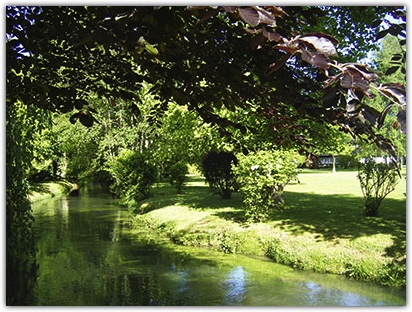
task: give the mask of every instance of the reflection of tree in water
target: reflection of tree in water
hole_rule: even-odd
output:
[[[222,287],[224,291],[223,304],[226,305],[240,305],[244,299],[246,290],[245,288],[246,284],[246,275],[242,266],[238,266],[233,268],[227,276],[227,277],[223,282],[221,287]]]

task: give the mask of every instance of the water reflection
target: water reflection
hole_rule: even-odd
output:
[[[231,270],[222,284],[222,287],[224,291],[224,298],[223,305],[241,305],[245,297],[246,288],[246,281],[244,269],[240,266],[236,266]]]
[[[242,256],[230,255],[200,249],[167,245],[157,236],[142,229],[137,232],[129,228],[125,209],[116,205],[115,201],[109,197],[97,197],[82,196],[56,199],[33,206],[36,219],[35,228],[38,244],[39,277],[36,290],[38,305],[72,305],[123,306],[156,305],[179,306],[189,305],[194,306],[238,305],[261,306],[340,306],[405,305],[405,293],[388,293],[385,289],[357,283],[352,283],[340,278],[294,271],[290,268],[269,262]]]
[[[379,306],[384,305],[383,302],[378,301],[371,303],[370,298],[367,298],[355,293],[349,292],[342,292],[336,289],[325,288],[318,284],[313,282],[307,282],[300,285],[306,287],[309,291],[304,294],[304,300],[311,306],[323,306],[330,302],[331,298],[334,298],[339,306],[366,306],[370,305]]]

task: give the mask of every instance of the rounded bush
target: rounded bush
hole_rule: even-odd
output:
[[[184,162],[180,161],[175,163],[171,166],[170,167],[168,171],[168,176],[170,184],[174,187],[175,187],[178,193],[181,193],[183,187],[186,179],[186,175],[188,172],[188,168],[187,166]]]
[[[284,204],[283,191],[284,187],[292,180],[297,178],[297,168],[299,164],[299,156],[296,152],[276,151],[259,151],[246,155],[242,155],[238,157],[239,160],[238,165],[233,168],[238,184],[239,182],[240,191],[244,196],[244,202],[246,209],[246,215],[249,221],[264,221],[267,217],[269,210],[282,208]]]
[[[364,212],[366,216],[374,217],[378,216],[378,212],[382,202],[387,195],[393,191],[399,180],[397,168],[393,165],[389,165],[382,163],[377,163],[373,157],[368,157],[363,162],[359,162],[358,167],[358,177],[364,197],[365,202],[364,207]]]

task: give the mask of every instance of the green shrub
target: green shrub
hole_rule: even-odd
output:
[[[114,179],[114,182],[111,186],[112,191],[119,197],[123,199],[129,206],[142,199],[150,197],[150,188],[156,180],[157,175],[156,172],[156,168],[149,162],[149,158],[147,154],[129,150],[123,150],[113,161],[109,162],[109,171]]]
[[[172,165],[168,170],[168,176],[169,182],[172,186],[176,188],[177,192],[177,193],[181,193],[183,187],[186,179],[186,174],[188,173],[188,169],[187,165],[183,162],[179,161]]]
[[[230,199],[232,191],[236,190],[236,184],[234,176],[232,170],[232,164],[235,165],[237,164],[237,159],[235,155],[230,152],[221,151],[219,152],[215,151],[211,151],[203,158],[202,162],[203,174],[210,187],[224,199]]]
[[[282,208],[284,204],[283,191],[284,187],[293,179],[297,179],[297,171],[299,155],[293,152],[271,151],[260,151],[244,156],[239,156],[239,164],[233,168],[237,181],[244,196],[244,203],[247,209],[246,216],[249,221],[255,221],[259,222],[265,220],[270,209],[278,209]]]
[[[398,182],[398,172],[395,166],[382,163],[378,163],[371,157],[367,157],[364,162],[359,162],[358,167],[358,177],[364,197],[365,202],[364,209],[365,216],[377,216],[381,204],[384,198],[395,189],[395,187]]]

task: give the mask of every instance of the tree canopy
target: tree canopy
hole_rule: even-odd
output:
[[[404,7],[291,7],[260,6],[244,7],[179,7],[122,7],[118,6],[80,7],[46,7],[7,7],[7,102],[12,103],[18,99],[51,111],[72,112],[70,120],[90,127],[97,120],[86,100],[91,92],[112,101],[118,98],[133,101],[134,113],[140,114],[138,92],[146,82],[152,86],[150,91],[160,99],[158,106],[153,108],[159,119],[171,100],[196,112],[207,122],[220,125],[223,136],[229,132],[225,129],[234,128],[244,133],[254,130],[252,126],[219,115],[218,111],[221,106],[234,113],[238,108],[255,111],[256,117],[270,120],[275,131],[287,129],[289,139],[304,147],[308,141],[304,137],[324,135],[312,130],[312,122],[336,124],[341,130],[377,143],[382,149],[393,150],[390,141],[376,134],[374,127],[381,127],[388,111],[395,107],[399,110],[398,123],[406,125],[405,109],[406,97],[404,87],[398,83],[379,84],[379,75],[366,65],[356,63],[357,59],[364,56],[380,36],[388,34],[406,37],[406,28],[392,26],[380,32],[378,26],[388,12],[405,21]],[[383,113],[363,102],[373,97],[377,92],[391,101]]]

